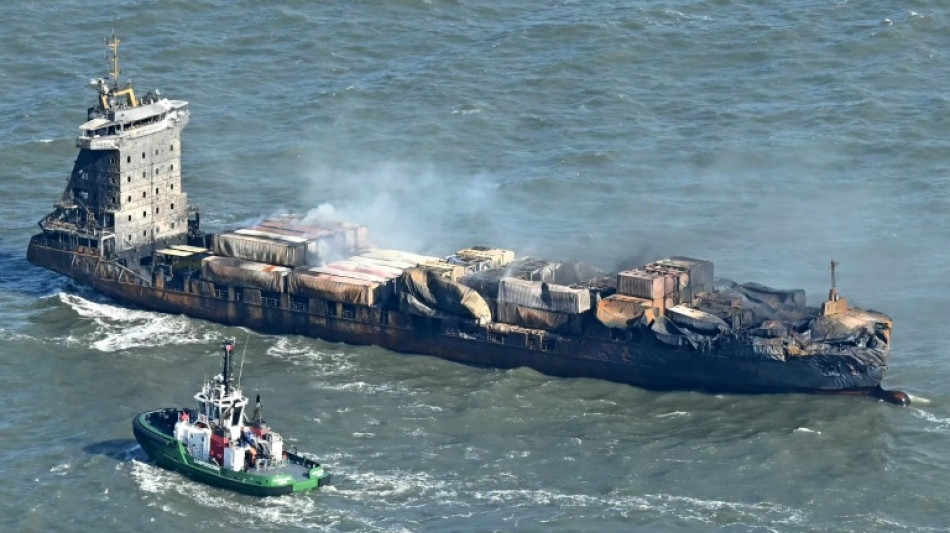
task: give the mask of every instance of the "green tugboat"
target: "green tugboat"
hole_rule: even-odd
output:
[[[195,480],[219,487],[257,496],[275,496],[314,489],[329,483],[330,475],[322,465],[284,447],[282,436],[270,429],[261,417],[260,398],[258,394],[253,416],[249,419],[244,412],[249,402],[240,389],[232,385],[231,356],[234,340],[223,344],[224,356],[223,373],[206,382],[196,395],[197,409],[170,407],[141,413],[133,419],[134,437],[152,460],[162,467],[179,472]]]

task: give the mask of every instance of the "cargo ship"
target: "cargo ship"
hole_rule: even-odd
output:
[[[155,91],[138,98],[130,83],[119,83],[118,39],[111,38],[110,78],[95,81],[98,96],[76,138],[79,152],[60,202],[38,223],[41,231],[30,239],[28,261],[79,281],[122,303],[280,334],[296,334],[358,345],[376,345],[398,352],[431,355],[466,364],[500,368],[529,367],[551,376],[600,378],[646,388],[745,393],[833,393],[872,394],[897,403],[908,403],[904,393],[887,393],[879,387],[888,367],[892,320],[884,314],[851,306],[835,287],[833,262],[829,298],[817,306],[807,306],[803,290],[776,290],[757,283],[739,284],[715,277],[713,262],[687,257],[663,258],[612,274],[577,261],[553,261],[517,256],[513,251],[478,244],[437,257],[374,247],[365,226],[289,214],[218,232],[205,232],[182,187],[181,134],[189,119],[188,102],[167,99]]]

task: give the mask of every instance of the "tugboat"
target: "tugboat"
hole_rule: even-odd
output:
[[[249,402],[240,389],[232,384],[231,359],[235,341],[229,340],[223,344],[224,357],[223,372],[205,383],[195,397],[197,409],[173,407],[144,412],[133,418],[134,437],[152,460],[162,467],[179,472],[195,480],[219,487],[257,496],[275,496],[314,489],[329,483],[330,475],[322,465],[284,447],[282,436],[271,430],[261,417],[261,402],[258,394],[252,418],[247,418],[245,410]]]

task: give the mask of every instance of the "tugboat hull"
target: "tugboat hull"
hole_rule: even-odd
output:
[[[166,408],[138,414],[133,420],[133,431],[136,439],[148,456],[158,465],[169,470],[173,470],[202,483],[254,496],[277,496],[315,489],[329,483],[330,475],[318,464],[294,453],[287,452],[287,462],[299,472],[305,472],[304,476],[294,476],[285,471],[274,473],[256,473],[252,471],[235,471],[227,470],[211,462],[199,460],[190,455],[173,434],[174,424],[185,410],[180,408]]]

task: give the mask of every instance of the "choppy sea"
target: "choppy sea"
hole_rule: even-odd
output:
[[[288,1],[277,3],[213,0],[121,2],[67,1],[0,3],[0,476],[0,531],[328,531],[332,532],[603,531],[856,532],[947,531],[950,526],[950,362],[946,359],[950,245],[950,6],[932,2],[845,1],[741,2],[732,0],[666,1]],[[121,74],[138,88],[191,102],[191,121],[183,137],[183,184],[209,231],[285,211],[321,210],[369,226],[372,238],[388,247],[443,256],[470,244],[491,244],[550,259],[584,258],[604,268],[675,254],[711,259],[719,277],[806,290],[813,304],[829,290],[829,260],[838,260],[838,287],[852,303],[889,313],[895,321],[891,367],[884,386],[909,392],[915,403],[905,410],[864,398],[803,395],[741,396],[649,391],[603,381],[551,378],[527,369],[493,370],[292,336],[278,337],[123,306],[25,261],[28,237],[61,194],[77,151],[75,138],[95,95],[87,83],[108,73],[103,39],[114,30],[120,37]],[[336,484],[318,492],[259,501],[195,483],[150,464],[132,437],[131,420],[138,411],[189,402],[201,379],[218,370],[218,343],[235,336],[245,359],[242,382],[248,393],[261,392],[268,419],[294,444],[319,456],[336,473]]]

